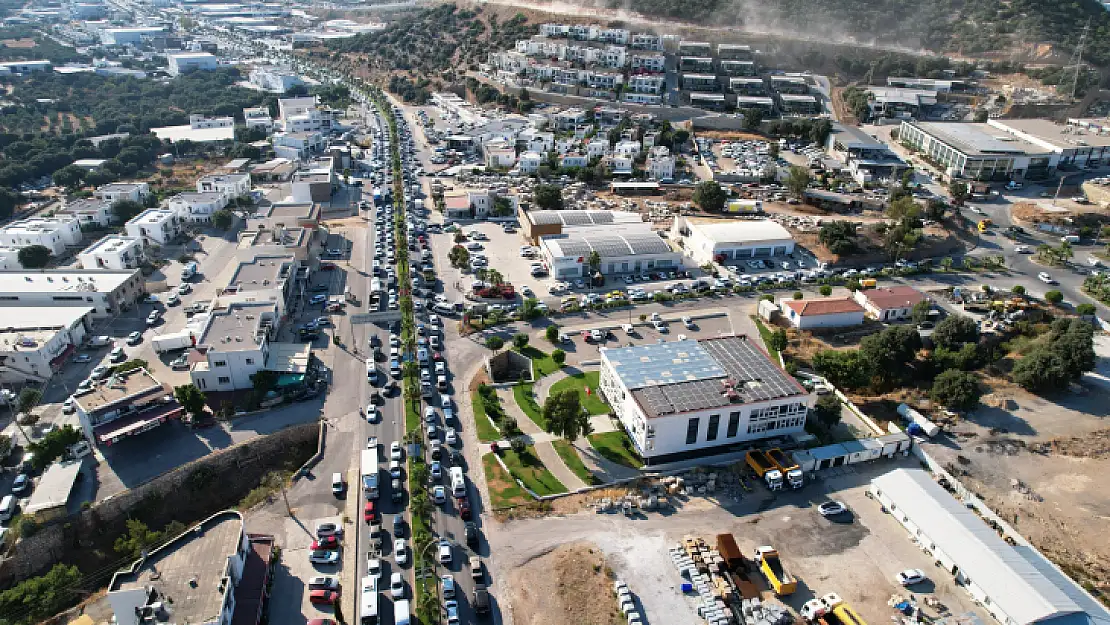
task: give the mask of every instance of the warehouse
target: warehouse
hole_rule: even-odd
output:
[[[1051,150],[1026,141],[987,124],[954,122],[927,122],[903,121],[899,129],[899,140],[943,168],[947,176],[983,180],[996,180],[1046,177],[1053,174],[1060,157]]]
[[[775,364],[766,353],[745,336],[724,336],[701,340],[682,340],[620,348],[602,348],[599,387],[646,464],[652,465],[738,450],[758,439],[802,434],[813,397],[793,378]]]
[[[648,224],[642,222],[595,229],[576,228],[565,234],[540,237],[539,245],[553,276],[560,279],[584,277],[589,274],[589,260],[592,253],[596,251],[600,258],[599,272],[604,275],[639,273],[661,270],[671,270],[681,266],[681,255],[672,249],[668,242],[653,232]]]
[[[520,220],[524,236],[534,244],[538,244],[540,237],[559,235],[578,229],[597,230],[614,225],[643,223],[643,219],[638,213],[619,211],[556,210],[539,210],[535,211],[521,211]]]
[[[1085,625],[1110,623],[1110,612],[1036,550],[1025,544],[1011,546],[990,526],[973,511],[951,496],[924,471],[919,469],[898,469],[872,479],[869,491],[872,497],[902,524],[921,548],[934,557],[939,567],[949,572],[962,587],[1003,625]]]
[[[684,253],[699,266],[714,262],[727,264],[731,261],[739,261],[755,258],[770,258],[788,256],[794,252],[794,242],[789,232],[776,222],[769,220],[724,220],[708,218],[679,217],[675,218],[671,231],[671,239],[677,242],[683,240]]]

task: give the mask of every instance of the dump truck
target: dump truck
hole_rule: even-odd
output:
[[[728,533],[716,534],[716,544],[717,550],[721,556],[729,570],[740,571],[746,569],[746,562],[732,534]]]
[[[866,625],[865,621],[846,603],[835,593],[829,593],[819,599],[813,599],[806,602],[800,612],[807,621],[816,625]]]
[[[783,485],[783,477],[782,473],[766,455],[761,451],[757,450],[753,450],[746,453],[746,459],[748,466],[752,468],[756,475],[764,480],[770,490],[775,491],[781,489]]]
[[[776,549],[771,546],[762,546],[757,548],[755,558],[762,573],[777,596],[789,595],[795,592],[797,584],[795,578],[783,568]]]
[[[782,473],[785,477],[787,483],[793,488],[801,488],[804,484],[804,475],[800,467],[790,455],[778,448],[772,448],[766,452],[766,455]]]

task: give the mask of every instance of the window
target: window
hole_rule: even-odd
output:
[[[700,418],[691,418],[688,422],[688,427],[686,439],[686,444],[689,445],[696,443]]]
[[[729,416],[729,420],[727,426],[726,436],[730,438],[737,436],[740,414],[740,412],[732,412]]]
[[[222,384],[226,384],[230,383],[230,378],[228,377],[219,377],[218,379],[218,383]]]
[[[713,441],[717,439],[720,419],[720,415],[714,414],[709,417],[706,441]]]
[[[252,358],[246,358],[245,360],[247,365],[253,365],[254,363],[254,359]]]
[[[218,367],[226,367],[228,362],[220,360],[222,361],[215,361],[213,362],[213,366]]]

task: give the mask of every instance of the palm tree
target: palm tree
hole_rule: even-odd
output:
[[[1074,251],[1071,245],[1068,241],[1062,241],[1060,246],[1056,252],[1059,260],[1067,262],[1066,261],[1074,256]]]
[[[487,277],[492,286],[498,287],[504,284],[504,279],[502,273],[495,269],[490,269],[487,273]]]

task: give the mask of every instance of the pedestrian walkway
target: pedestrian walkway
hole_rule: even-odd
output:
[[[640,475],[639,471],[611,461],[603,457],[590,443],[586,436],[574,441],[573,445],[578,451],[579,455],[588,469],[603,482],[609,482],[636,477]]]
[[[539,458],[552,474],[570,491],[578,490],[587,486],[574,472],[569,469],[554,448],[552,442],[546,441],[534,443],[534,448]]]

